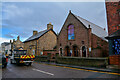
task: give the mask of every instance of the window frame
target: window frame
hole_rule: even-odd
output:
[[[67,27],[67,40],[70,41],[75,40],[75,26],[73,24],[69,24]],[[74,39],[68,39],[68,27],[71,25],[73,25],[74,33]]]

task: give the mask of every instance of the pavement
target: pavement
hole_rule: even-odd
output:
[[[92,67],[78,66],[73,65],[61,64],[56,63],[52,62],[39,62],[41,63],[51,65],[59,66],[64,67],[68,67],[81,69],[90,70],[98,71],[107,72],[115,73],[118,74],[116,73],[120,74],[120,69],[110,68],[100,68]]]

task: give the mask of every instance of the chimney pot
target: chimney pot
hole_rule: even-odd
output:
[[[13,39],[13,44],[15,41],[15,39]]]
[[[87,26],[90,28],[90,25]]]
[[[105,27],[104,30],[106,30]]]
[[[52,29],[53,29],[53,25],[50,23],[48,24],[47,25],[47,30]]]
[[[10,43],[12,43],[12,40],[10,40]]]
[[[33,35],[36,35],[38,33],[35,29],[33,32]]]
[[[19,40],[20,39],[18,35],[17,40]]]

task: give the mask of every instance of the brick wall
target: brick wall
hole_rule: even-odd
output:
[[[49,53],[50,55],[50,57],[51,59],[56,56],[57,51],[55,50],[44,50],[43,53],[44,56],[48,56]]]
[[[82,46],[84,46],[88,49],[86,50],[87,52],[87,56],[96,57],[100,57],[104,56],[101,54],[104,53],[104,55],[108,56],[108,50],[105,49],[108,49],[108,42],[107,42],[104,40],[91,33],[91,28],[87,28],[79,21],[77,20],[79,19],[75,19],[77,18],[73,16],[75,15],[73,15],[69,13],[69,14],[60,32],[58,36],[57,49],[57,50],[60,54],[60,48],[61,48],[64,50],[62,51],[64,56],[66,56],[65,47],[68,46],[69,46],[69,47],[73,52],[73,46],[76,45],[77,45],[78,49],[78,52],[79,56],[83,56],[81,55],[82,53]],[[75,39],[73,40],[68,40],[67,33],[68,29],[67,31],[67,28],[69,24],[70,24],[74,25],[74,29]],[[96,53],[96,55],[93,55],[91,51],[91,53],[89,53],[89,49],[90,47],[95,48],[97,48],[97,45],[100,45],[102,49],[102,51],[98,49],[94,50],[93,49],[93,53]],[[82,41],[84,41],[84,44],[82,44]],[[72,56],[74,56],[73,54]]]
[[[109,35],[115,32],[119,29],[120,29],[120,1],[118,2],[106,2],[106,6],[107,18],[108,29]],[[109,57],[110,63],[110,64],[119,65],[120,65],[119,63],[120,61],[120,57],[119,59],[120,56],[118,55],[113,55]],[[109,41],[110,47],[112,46],[110,42]]]
[[[77,45],[78,49],[79,49],[78,54],[79,52],[79,56],[81,56],[80,53],[81,46],[83,46],[82,41],[84,41],[84,45],[88,48],[88,29],[83,26],[81,22],[80,22],[71,14],[69,14],[60,32],[58,36],[57,50],[59,51],[60,48],[64,49],[63,50],[64,55],[63,53],[64,56],[65,54],[65,47],[68,46],[69,46],[70,49],[73,49],[73,45]],[[68,37],[67,32],[67,28],[69,24],[73,24],[74,26],[74,28],[75,40],[68,40],[68,39],[67,35]]]
[[[113,55],[109,57],[110,61],[110,64],[119,65],[120,65],[120,55]]]
[[[108,29],[109,35],[118,30],[119,28],[120,30],[120,12],[119,14],[120,8],[120,2],[106,2],[106,6],[107,18]]]
[[[109,56],[108,55],[108,48],[109,50],[108,46],[108,42],[100,38],[94,34],[92,34],[92,41],[91,39],[92,47],[92,54],[90,56],[103,57]]]

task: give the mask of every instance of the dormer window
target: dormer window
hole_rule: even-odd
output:
[[[74,35],[75,37],[74,32],[74,25],[69,25],[68,28],[68,40],[74,40],[75,39]]]

